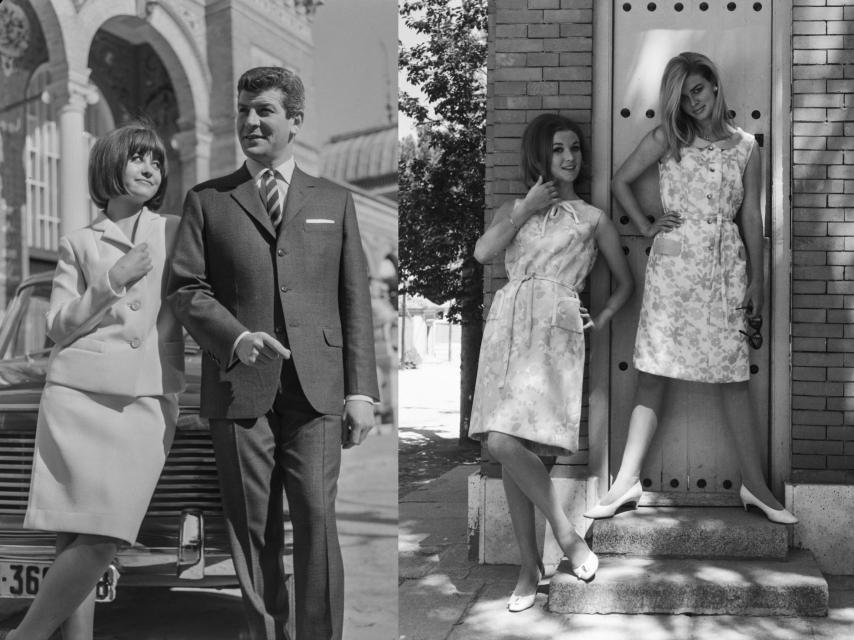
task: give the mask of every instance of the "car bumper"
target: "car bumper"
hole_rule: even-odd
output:
[[[162,586],[229,587],[238,585],[221,518],[205,518],[204,514],[196,510],[186,510],[177,518],[147,518],[136,544],[120,548],[113,563],[120,576],[122,586]],[[55,554],[55,537],[53,533],[22,529],[22,517],[0,516],[0,561],[23,563],[53,562]]]

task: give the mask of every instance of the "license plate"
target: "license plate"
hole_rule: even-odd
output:
[[[34,598],[38,593],[40,586],[52,563],[44,562],[26,562],[0,561],[0,598]],[[101,602],[105,601],[109,602],[114,600],[116,596],[116,587],[119,574],[115,567],[111,565],[99,581],[96,587],[96,600]]]

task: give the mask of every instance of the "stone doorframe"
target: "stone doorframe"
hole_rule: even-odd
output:
[[[791,316],[791,145],[792,8],[790,3],[774,3],[772,19],[772,72],[770,175],[772,183],[769,190],[772,215],[769,232],[771,255],[771,310],[769,347],[771,351],[770,398],[791,398],[791,361],[790,338]],[[597,119],[596,114],[612,114],[612,80],[613,48],[612,43],[613,1],[594,2],[593,23],[594,27],[592,121],[593,160],[591,194],[592,204],[610,212],[611,147],[611,123],[608,117]],[[610,379],[610,326],[592,336],[589,379],[589,423],[588,504],[595,504],[608,488],[610,433],[609,417]],[[770,429],[768,448],[771,490],[782,500],[784,482],[788,480],[791,470],[791,400],[781,403],[771,402],[769,415]],[[592,309],[601,308],[609,297],[609,281],[598,269],[592,278],[590,291]]]

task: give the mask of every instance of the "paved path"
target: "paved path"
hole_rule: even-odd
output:
[[[526,612],[511,614],[505,610],[506,599],[514,587],[517,568],[505,565],[481,566],[468,558],[466,537],[467,521],[466,497],[468,476],[475,470],[468,466],[460,466],[421,488],[402,497],[400,507],[400,640],[590,640],[849,640],[854,637],[854,577],[830,577],[830,613],[827,618],[660,615],[608,615],[554,614],[545,610],[548,582],[542,582],[535,606]]]
[[[399,405],[402,409],[399,413],[399,490],[401,496],[433,480],[460,463],[477,461],[481,449],[475,444],[460,446],[459,441],[459,423],[460,365],[458,360],[432,363],[423,363],[416,369],[400,370],[399,375]]]
[[[419,451],[408,443],[438,446],[456,442],[458,419],[458,365],[454,363],[428,363],[400,374],[401,485],[413,490],[401,492],[399,582],[400,640],[846,640],[854,639],[854,577],[830,578],[830,615],[826,618],[659,615],[564,615],[545,611],[548,581],[542,582],[534,608],[513,615],[505,610],[506,600],[515,585],[517,567],[502,565],[482,566],[467,557],[467,479],[478,467],[464,464],[432,475],[408,473],[407,451]]]

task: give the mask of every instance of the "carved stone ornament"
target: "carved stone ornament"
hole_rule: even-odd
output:
[[[25,53],[30,43],[31,29],[29,21],[23,9],[12,1],[0,3],[0,62],[4,73],[7,77],[14,71],[15,61]]]
[[[324,0],[294,0],[294,4],[298,11],[301,11],[304,15],[313,16],[320,5],[324,4]]]

